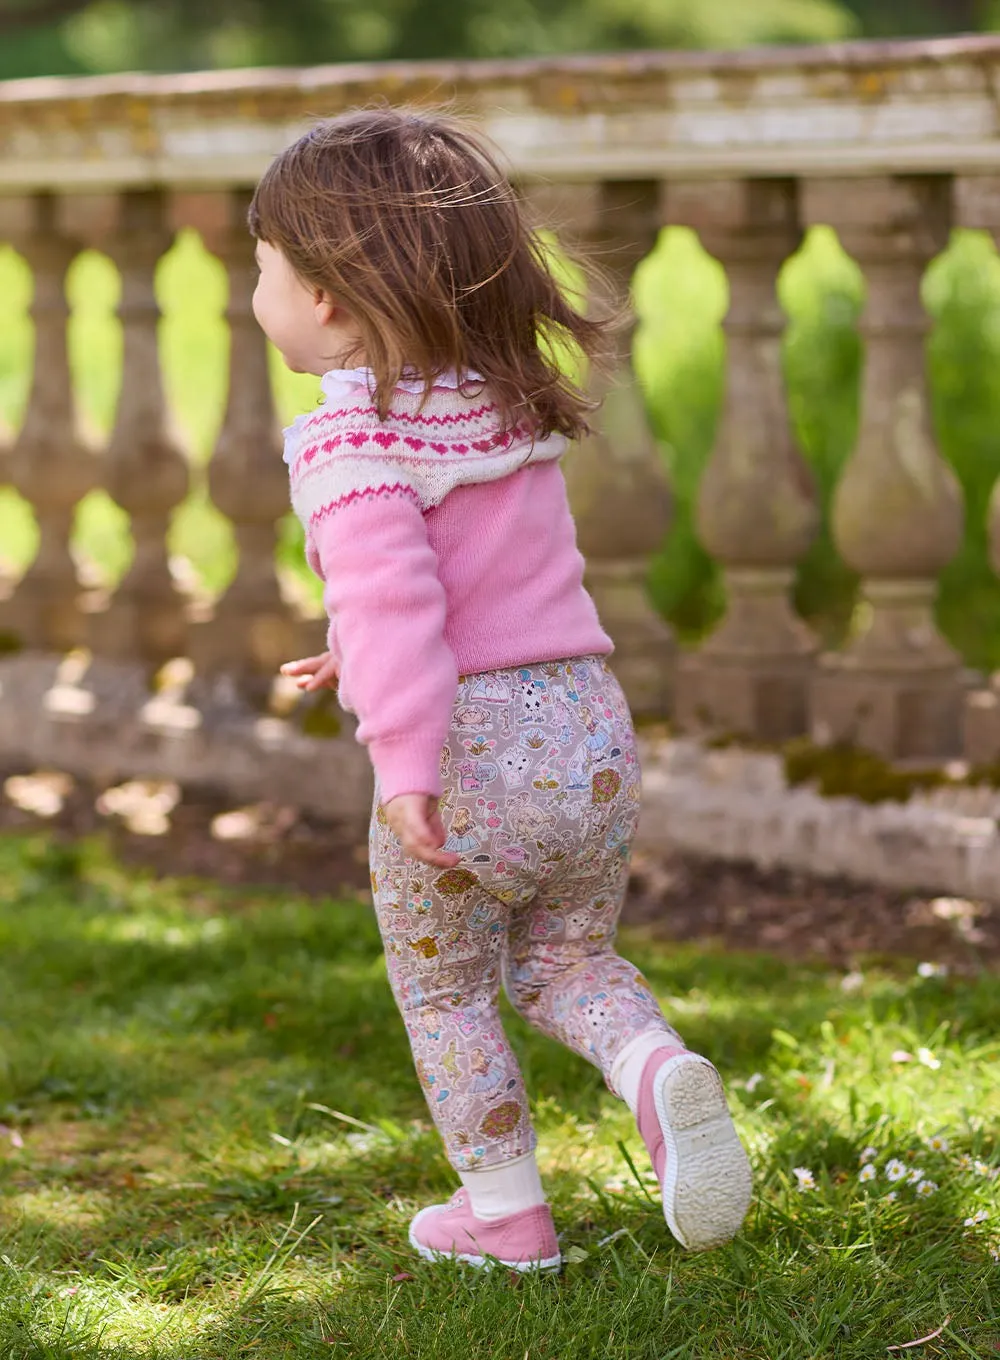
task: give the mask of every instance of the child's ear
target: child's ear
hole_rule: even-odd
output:
[[[318,325],[325,327],[331,323],[338,311],[338,307],[331,296],[324,290],[316,288],[313,297],[315,315]]]

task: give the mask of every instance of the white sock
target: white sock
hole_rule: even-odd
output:
[[[492,1221],[546,1203],[534,1153],[530,1153],[495,1167],[459,1172],[460,1180],[468,1193],[474,1217],[481,1220]]]
[[[679,1037],[671,1031],[656,1030],[642,1033],[623,1048],[614,1061],[610,1076],[610,1084],[628,1105],[633,1115],[637,1114],[639,1090],[642,1075],[648,1060],[655,1051],[664,1048],[683,1050],[684,1046]]]

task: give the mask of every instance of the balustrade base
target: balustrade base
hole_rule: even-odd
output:
[[[649,601],[645,580],[647,569],[646,562],[598,561],[588,562],[586,582],[604,626],[613,638],[615,650],[611,660],[611,666],[625,693],[634,717],[663,718],[672,711],[676,646],[671,630]]]
[[[8,768],[55,768],[105,786],[130,778],[161,779],[216,788],[242,802],[267,801],[307,807],[362,832],[370,813],[371,777],[367,753],[355,742],[353,721],[344,716],[340,733],[328,737],[306,734],[300,715],[312,709],[308,704],[284,718],[252,707],[228,684],[199,687],[198,698],[151,693],[143,665],[97,658],[88,665],[51,654],[26,653],[0,659],[0,764]]]
[[[68,650],[85,643],[86,626],[74,595],[61,590],[54,591],[44,582],[32,583],[26,576],[8,599],[0,598],[0,643],[21,648],[41,647],[47,644]]]
[[[239,615],[228,613],[189,623],[186,649],[199,675],[206,676],[233,673],[235,666],[251,667],[254,680],[265,683],[274,677],[283,663],[325,651],[325,620],[297,618],[288,606],[279,608],[248,611]]]
[[[623,689],[634,717],[652,719],[665,717],[671,712],[673,685],[673,647],[669,643],[665,646],[617,650],[610,660],[612,668]]]
[[[810,698],[810,735],[819,744],[844,743],[869,750],[887,759],[947,760],[960,757],[962,750],[962,718],[968,684],[959,668],[860,673],[847,670],[836,656],[823,659],[812,680]]]
[[[677,670],[674,718],[683,732],[747,737],[776,743],[804,734],[808,724],[808,688],[813,666],[811,655],[790,658],[750,657],[728,658],[705,652],[692,652],[680,657]]]
[[[986,685],[974,689],[967,695],[963,713],[963,741],[964,759],[972,766],[1000,763],[1000,672],[992,675]]]
[[[144,658],[146,671],[186,653],[187,624],[184,615],[184,601],[179,597],[137,597],[120,589],[113,597],[108,608],[87,616],[86,643],[97,655],[128,666],[136,656]]]
[[[949,784],[913,794],[909,800],[870,804],[855,797],[828,797],[814,787],[789,785],[782,755],[738,748],[713,749],[695,741],[641,742],[644,783],[643,807],[636,849],[653,857],[667,844],[690,854],[739,863],[750,862],[766,872],[778,869],[881,885],[911,893],[950,896],[1000,902],[1000,793],[992,788]]]

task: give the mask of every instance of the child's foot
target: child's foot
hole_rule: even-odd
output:
[[[684,1247],[702,1251],[730,1240],[740,1228],[750,1203],[752,1184],[749,1160],[732,1124],[719,1074],[707,1059],[688,1051],[653,1052],[643,1070],[639,1089],[637,1122],[661,1185],[664,1216],[672,1234]]]
[[[453,1258],[477,1267],[487,1266],[495,1262],[517,1271],[556,1270],[561,1266],[561,1257],[549,1206],[540,1205],[491,1221],[477,1220],[472,1213],[467,1192],[460,1188],[447,1204],[431,1206],[420,1211],[410,1223],[409,1242],[420,1255],[429,1260]]]

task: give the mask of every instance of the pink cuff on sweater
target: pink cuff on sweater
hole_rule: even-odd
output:
[[[376,739],[369,742],[370,755],[377,774],[380,800],[384,804],[403,794],[426,794],[438,798],[441,794],[440,761],[443,741],[437,734],[421,731],[405,737]]]

